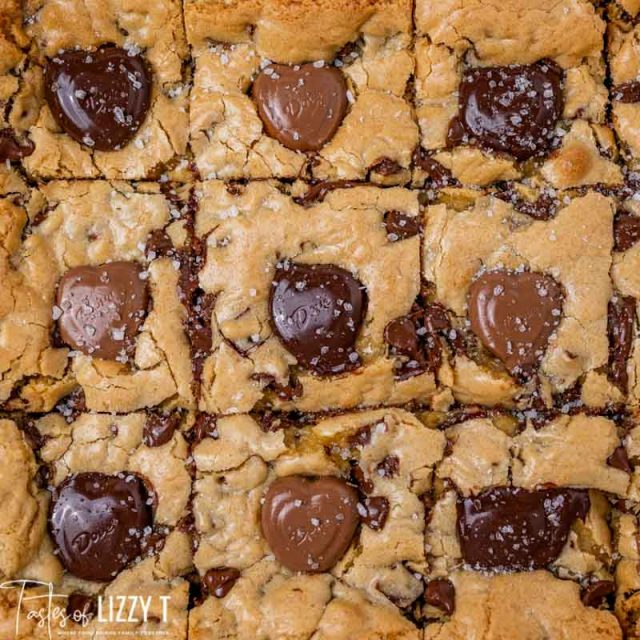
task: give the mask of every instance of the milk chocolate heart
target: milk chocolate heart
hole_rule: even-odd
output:
[[[153,513],[149,493],[142,479],[132,474],[109,475],[93,472],[77,474],[66,479],[55,491],[49,518],[49,529],[60,559],[67,570],[77,577],[93,581],[110,581],[131,562],[140,556],[143,537],[153,523]]]
[[[66,344],[88,355],[113,360],[130,352],[147,310],[149,297],[146,282],[142,277],[142,268],[134,262],[113,262],[98,267],[88,266],[76,267],[66,272],[58,284],[57,303],[59,316],[58,323],[61,337]]]
[[[45,96],[54,118],[60,127],[76,141],[96,150],[109,151],[120,149],[133,138],[144,121],[150,105],[152,78],[150,68],[143,57],[120,48],[109,46],[93,51],[65,51],[48,60],[45,71]]]
[[[259,115],[269,136],[273,137],[289,149],[301,151],[316,151],[322,148],[335,134],[345,115],[348,103],[346,82],[341,71],[334,67],[325,66],[319,67],[314,64],[307,64],[292,66],[274,64],[261,71],[254,82],[252,92]]]
[[[357,508],[358,496],[356,489],[336,477],[326,476],[313,479],[301,476],[287,476],[276,480],[270,485],[265,495],[261,516],[262,532],[278,561],[293,571],[322,572],[331,569],[344,554],[350,545],[356,531],[359,521]]]
[[[500,358],[513,375],[528,376],[539,363],[545,352],[549,338],[560,322],[563,302],[563,291],[559,284],[548,275],[529,272],[513,272],[503,270],[486,272],[473,282],[469,290],[468,311],[472,330],[487,348]]]
[[[271,290],[270,305],[272,325],[286,347],[296,358],[299,365],[312,370],[319,375],[331,375],[343,373],[360,366],[360,359],[355,349],[355,343],[366,313],[367,296],[364,287],[350,272],[334,265],[317,264],[311,265],[284,262],[277,268]]]

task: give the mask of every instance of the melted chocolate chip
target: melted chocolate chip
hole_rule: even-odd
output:
[[[361,185],[361,182],[349,180],[338,180],[334,181],[323,181],[310,185],[306,193],[302,196],[295,196],[293,199],[295,203],[305,207],[319,202],[323,202],[326,197],[330,192],[335,190],[353,188]]]
[[[364,503],[359,508],[360,515],[363,522],[373,530],[378,531],[383,529],[389,514],[390,508],[389,502],[387,498],[383,496],[374,496],[365,498]]]
[[[500,487],[487,490],[476,496],[457,499],[457,529],[463,557],[466,563],[477,569],[507,571],[520,571],[544,568],[558,557],[564,547],[572,524],[578,518],[585,520],[590,506],[588,494],[585,490],[567,489],[545,489],[530,491],[512,487]]]
[[[203,578],[204,587],[209,594],[217,598],[222,598],[226,596],[232,588],[237,580],[240,576],[240,572],[238,569],[229,567],[220,567],[209,569],[205,574]]]
[[[357,507],[358,495],[355,489],[340,479],[328,476],[313,479],[300,476],[290,476],[277,479],[269,487],[265,495],[261,515],[262,532],[277,560],[292,571],[322,572],[331,569],[340,559],[349,547],[354,536],[359,522]]]
[[[626,393],[628,386],[627,362],[632,349],[636,316],[636,300],[631,297],[616,297],[610,301],[608,308],[609,358],[608,370],[609,368],[608,379],[624,393]]]
[[[35,149],[35,145],[28,139],[23,145],[19,142],[10,129],[2,129],[0,132],[0,162],[13,161],[17,161],[32,154]]]
[[[459,89],[459,113],[451,122],[448,134],[448,142],[450,146],[467,143],[476,144],[495,151],[507,153],[522,161],[547,153],[555,143],[555,127],[563,112],[563,72],[554,62],[541,61],[531,65],[472,68],[464,74]]]
[[[387,177],[400,173],[403,169],[399,163],[387,157],[383,157],[372,164],[368,169],[372,172],[382,176]]]
[[[152,77],[150,69],[145,59],[139,54],[132,54],[121,48],[107,46],[92,52],[82,51],[65,51],[48,60],[45,71],[45,96],[54,118],[58,124],[71,138],[84,145],[100,151],[110,151],[122,148],[133,138],[144,121],[150,105]]]
[[[619,445],[607,460],[607,464],[615,468],[625,472],[631,474],[633,471],[626,449],[623,445]]]
[[[599,607],[606,599],[606,598],[615,592],[615,582],[611,580],[598,580],[588,584],[582,591],[581,598],[584,605],[590,607]]]
[[[640,239],[640,217],[624,212],[617,214],[614,220],[614,231],[615,249],[618,251],[626,251],[632,248]]]
[[[425,602],[430,605],[442,610],[445,614],[450,616],[454,613],[455,607],[455,588],[453,584],[450,580],[442,578],[438,578],[430,581],[425,587],[424,596]]]
[[[218,439],[219,435],[217,428],[217,423],[215,415],[205,414],[199,414],[196,419],[193,427],[190,433],[190,439],[193,445],[196,445],[206,438]]]
[[[470,286],[468,303],[471,328],[485,346],[501,360],[512,374],[522,377],[529,376],[542,359],[550,337],[560,322],[563,302],[563,291],[554,279],[545,274],[526,272],[493,271],[484,273]]]
[[[350,481],[358,487],[358,488],[363,494],[368,495],[372,493],[375,487],[372,481],[368,479],[360,466],[352,460],[351,468]]]
[[[171,440],[175,431],[179,428],[180,422],[180,416],[177,414],[167,414],[160,412],[150,412],[147,416],[144,428],[143,439],[144,444],[149,447],[158,447],[163,445]]]
[[[378,474],[382,477],[388,478],[392,478],[397,474],[399,470],[399,466],[400,462],[398,457],[394,455],[388,455],[377,465],[376,470]]]
[[[413,161],[418,168],[426,174],[426,178],[425,187],[435,189],[441,189],[446,187],[459,185],[459,182],[453,176],[450,170],[434,159],[422,148],[418,146],[413,154]]]
[[[273,64],[262,70],[253,84],[252,94],[260,117],[268,134],[289,149],[300,151],[316,151],[322,148],[336,133],[347,111],[347,86],[342,72],[334,67],[324,66],[318,67],[310,63],[301,65],[292,66]]]
[[[57,305],[61,313],[58,323],[61,338],[67,345],[88,355],[113,360],[131,352],[137,334],[146,314],[149,298],[146,281],[142,279],[142,268],[133,262],[114,262],[97,267],[87,266],[72,268],[60,279],[57,295]]]
[[[133,475],[113,476],[93,472],[77,474],[66,479],[55,491],[49,514],[49,530],[62,563],[68,571],[77,577],[92,581],[110,581],[140,555],[142,550],[142,540],[146,530],[152,526],[153,516],[149,492],[143,480]]]
[[[79,623],[87,621],[95,616],[97,610],[95,598],[89,595],[78,593],[71,593],[68,597],[66,613],[74,622]]]
[[[311,370],[318,375],[325,376],[343,373],[359,367],[361,362],[354,346],[366,313],[367,298],[364,286],[349,272],[339,267],[328,264],[305,265],[286,262],[277,267],[270,295],[270,306],[272,325],[285,346],[296,358],[300,366]]]
[[[506,184],[504,188],[496,192],[496,197],[509,203],[519,212],[529,216],[537,220],[548,220],[554,217],[560,204],[558,200],[553,194],[548,191],[542,191],[535,200],[527,200],[516,190],[512,184]]]
[[[388,240],[391,242],[402,240],[418,235],[420,230],[420,224],[418,216],[412,216],[402,212],[394,210],[389,210],[384,215],[384,223]]]
[[[348,441],[351,446],[364,446],[368,445],[371,441],[372,431],[373,425],[365,425],[349,436]]]
[[[437,373],[442,363],[442,348],[439,337],[444,334],[450,334],[451,328],[447,314],[442,306],[435,304],[428,304],[423,308],[419,308],[411,313],[391,321],[385,328],[384,334],[385,342],[390,346],[390,354],[397,359],[395,376],[399,379],[406,379],[426,372]]]
[[[635,81],[625,83],[614,88],[612,98],[618,102],[627,103],[635,103],[640,102],[640,81]]]

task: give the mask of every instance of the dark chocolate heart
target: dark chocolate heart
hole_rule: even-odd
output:
[[[149,297],[146,282],[142,277],[142,268],[134,262],[113,262],[98,267],[84,266],[71,269],[60,279],[57,295],[57,304],[60,316],[58,322],[61,337],[66,344],[88,355],[113,360],[129,353],[147,310]]]
[[[143,538],[153,524],[153,511],[148,490],[142,479],[132,474],[109,475],[92,472],[78,474],[68,477],[55,491],[49,517],[49,529],[60,559],[67,570],[77,577],[93,581],[110,581],[141,554]]]
[[[555,127],[563,112],[563,71],[552,61],[541,61],[531,65],[521,65],[472,68],[464,74],[459,89],[459,113],[451,122],[448,134],[448,143],[453,146],[463,143],[475,144],[497,151],[507,153],[522,161],[545,153],[556,143]]]
[[[292,571],[321,572],[331,569],[344,554],[350,545],[358,525],[358,494],[355,488],[335,477],[327,476],[312,479],[301,476],[290,476],[276,479],[269,487],[265,495],[261,516],[262,531],[277,560]]]
[[[457,529],[463,557],[466,563],[477,569],[505,571],[522,571],[544,568],[558,557],[564,547],[572,524],[578,518],[585,520],[590,507],[588,492],[584,490],[558,488],[529,491],[512,487],[500,487],[487,490],[476,496],[457,499]]]
[[[45,71],[45,96],[54,118],[60,127],[76,141],[96,150],[109,151],[120,149],[133,138],[144,121],[150,106],[151,98],[152,75],[148,63],[140,54],[134,54],[118,47],[109,46],[93,51],[65,51],[48,60]]]
[[[514,272],[501,270],[486,272],[474,281],[469,290],[468,309],[471,328],[487,348],[497,356],[514,375],[527,376],[538,365],[546,350],[549,338],[560,322],[563,302],[562,288],[554,279],[545,274],[528,272]]]
[[[274,328],[288,350],[296,357],[298,364],[313,371],[319,375],[330,375],[352,370],[360,365],[360,359],[355,349],[355,343],[366,313],[367,300],[365,288],[351,273],[337,266],[328,264],[297,264],[286,262],[278,266],[274,278],[270,302],[271,317]]]
[[[268,134],[289,149],[301,151],[318,151],[334,136],[346,113],[348,103],[346,82],[341,71],[334,67],[326,66],[319,67],[314,63],[292,66],[274,64],[262,70],[254,82],[252,92],[258,112]]]

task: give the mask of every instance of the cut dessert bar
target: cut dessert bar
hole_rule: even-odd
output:
[[[410,314],[420,291],[419,207],[416,193],[398,188],[359,187],[331,190],[320,184],[298,197],[267,181],[229,186],[214,180],[197,186],[199,206],[196,216],[196,234],[203,242],[203,259],[199,277],[202,295],[197,304],[203,322],[211,325],[211,340],[201,347],[202,371],[200,409],[212,413],[238,413],[268,407],[309,411],[421,400],[427,404],[436,390],[434,374],[437,364],[426,358],[406,372],[389,352],[387,328],[392,321]]]
[[[411,156],[418,142],[418,129],[413,117],[410,88],[414,65],[411,43],[411,3],[407,0],[344,0],[320,3],[307,0],[294,3],[283,0],[239,0],[231,3],[221,0],[185,0],[185,21],[195,63],[194,85],[190,105],[191,147],[198,171],[203,179],[269,178],[365,179],[384,184],[403,184],[409,181]]]
[[[87,178],[134,179],[155,178],[164,172],[174,169],[186,152],[188,136],[187,87],[187,50],[179,0],[160,0],[149,3],[130,3],[123,0],[88,5],[80,0],[29,0],[23,4],[25,30],[32,40],[29,60],[19,76],[12,96],[8,119],[16,134],[28,137],[33,152],[23,159],[28,173],[34,178]]]
[[[339,416],[298,428],[285,422],[268,431],[248,415],[220,417],[200,416],[196,424],[194,456],[197,469],[194,496],[194,512],[198,543],[194,560],[203,584],[203,603],[191,612],[190,638],[279,638],[301,636],[328,639],[386,637],[416,639],[422,637],[410,613],[423,591],[423,577],[428,571],[425,549],[425,503],[431,492],[434,466],[442,456],[446,440],[440,431],[426,428],[416,417],[402,410],[390,409]]]
[[[571,197],[544,193],[531,200],[531,190],[524,187],[485,195],[447,193],[440,203],[425,208],[423,271],[431,303],[446,310],[452,330],[442,336],[450,354],[438,376],[442,383],[451,387],[459,402],[532,407],[536,397],[548,406],[565,394],[576,394],[587,406],[600,406],[625,400],[629,383],[618,371],[626,370],[631,342],[635,334],[635,314],[632,308],[629,317],[618,311],[622,298],[610,279],[614,253],[613,223],[617,200],[593,191]]]
[[[130,185],[123,182],[51,182],[32,192],[29,202],[22,207],[9,199],[0,200],[1,271],[5,294],[0,299],[0,401],[9,410],[50,411],[59,399],[80,385],[89,410],[126,412],[167,403],[188,407],[194,403],[189,345],[183,326],[188,314],[180,299],[179,291],[183,262],[180,252],[187,235],[179,204],[165,197],[155,184]]]
[[[188,446],[181,433],[185,421],[179,414],[139,413],[119,416],[83,413],[67,417],[53,413],[18,427],[11,420],[0,420],[0,447],[6,467],[0,481],[3,544],[0,571],[3,587],[0,591],[0,628],[11,630],[17,640],[64,638],[71,633],[81,635],[110,633],[140,638],[155,634],[175,640],[186,638],[188,583],[183,577],[191,568],[191,539],[182,524],[187,513],[192,481],[186,464]],[[110,597],[144,597],[148,603],[146,614],[136,611],[136,621],[109,619]],[[54,594],[52,605],[70,617],[66,625],[58,625],[60,616],[52,611],[50,630],[36,615],[47,602],[35,597],[48,595],[50,584]]]
[[[507,0],[417,0],[415,16],[418,36],[416,43],[416,109],[421,131],[421,152],[417,157],[417,182],[455,180],[467,185],[485,185],[499,181],[530,178],[560,189],[595,184],[617,184],[622,182],[622,172],[615,163],[616,147],[613,133],[606,125],[608,95],[604,83],[603,37],[606,25],[596,5],[588,0]]]

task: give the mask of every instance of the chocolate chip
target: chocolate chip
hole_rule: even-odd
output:
[[[608,465],[625,472],[631,474],[633,471],[626,449],[623,445],[619,445],[612,453],[607,460]]]
[[[447,615],[451,616],[454,612],[455,608],[455,588],[453,584],[450,580],[442,578],[437,578],[432,580],[425,586],[424,597],[426,603],[441,610]]]
[[[612,94],[613,100],[623,103],[635,103],[640,102],[640,81],[635,80],[618,86],[613,89]]]
[[[409,314],[392,320],[385,328],[384,334],[385,342],[390,346],[390,354],[398,359],[395,372],[396,378],[403,380],[426,372],[437,373],[442,363],[442,348],[439,337],[446,334],[449,338],[451,334],[451,326],[446,311],[438,304],[428,304],[421,308],[416,309]]]
[[[68,596],[66,611],[66,615],[70,617],[75,623],[81,623],[89,620],[95,616],[97,609],[96,602],[93,596],[80,593],[73,593]]]
[[[564,295],[560,285],[548,275],[529,272],[514,272],[501,270],[483,273],[470,287],[468,300],[469,318],[472,330],[489,350],[501,360],[512,374],[521,377],[529,376],[542,359],[550,337],[560,322]]]
[[[441,189],[446,187],[459,185],[459,182],[453,176],[450,170],[434,159],[422,148],[418,146],[413,154],[413,162],[422,172],[426,173],[425,187],[435,189]]]
[[[300,151],[316,151],[322,148],[336,133],[347,111],[347,86],[342,72],[338,68],[309,63],[295,66],[276,64],[268,66],[260,72],[253,85],[252,93],[260,117],[268,134],[289,149]]]
[[[362,183],[358,181],[348,180],[337,180],[335,181],[321,181],[310,185],[306,193],[302,196],[295,196],[293,199],[295,203],[306,207],[316,203],[323,202],[326,197],[330,192],[335,190],[353,188],[361,185]]]
[[[132,474],[115,476],[91,472],[77,474],[67,478],[55,491],[49,514],[49,531],[57,548],[56,552],[65,568],[76,577],[92,581],[110,581],[141,554],[143,535],[153,522],[153,512],[148,488],[142,479]]]
[[[466,563],[475,569],[506,571],[520,571],[544,568],[558,557],[564,547],[572,524],[578,518],[585,520],[590,507],[588,492],[584,490],[555,488],[530,491],[512,487],[500,487],[487,490],[476,496],[457,499],[457,529],[463,557]]]
[[[348,441],[351,446],[365,446],[369,444],[371,440],[373,425],[365,425],[349,436]]]
[[[372,481],[368,479],[360,466],[352,460],[351,467],[350,481],[357,486],[362,493],[366,495],[372,493],[375,487]]]
[[[190,432],[190,440],[194,446],[206,438],[218,439],[219,435],[217,428],[217,422],[215,416],[208,414],[199,414],[196,419],[194,424]]]
[[[403,169],[399,163],[387,157],[382,157],[373,163],[369,168],[371,172],[387,177],[400,173]]]
[[[450,146],[468,143],[476,144],[495,151],[507,153],[522,161],[545,154],[556,142],[555,127],[563,112],[563,71],[552,61],[541,61],[531,65],[473,68],[464,73],[459,89],[459,113],[451,122],[448,133],[448,142]]]
[[[293,571],[319,572],[328,571],[339,561],[349,547],[354,536],[359,522],[357,507],[358,501],[357,491],[345,482],[335,477],[325,476],[312,479],[301,476],[289,476],[277,479],[269,487],[265,495],[261,515],[262,532],[277,560]]]
[[[365,498],[364,503],[359,505],[359,510],[362,521],[373,530],[378,531],[383,529],[389,514],[390,508],[389,502],[387,498],[383,496],[374,496]]]
[[[392,478],[398,473],[399,469],[399,458],[394,455],[388,455],[377,465],[376,470],[379,476],[387,478]]]
[[[26,140],[24,144],[21,144],[14,135],[11,129],[2,129],[0,132],[0,162],[13,161],[17,161],[32,154],[35,150],[35,146],[30,140]]]
[[[624,212],[619,212],[614,219],[614,231],[615,249],[618,251],[626,251],[632,248],[640,239],[640,217]]]
[[[627,393],[628,383],[627,362],[632,349],[636,316],[636,302],[633,297],[617,297],[611,300],[608,307],[609,360],[608,367],[608,379],[624,393]]]
[[[166,414],[159,411],[148,412],[144,428],[143,437],[144,444],[149,447],[159,447],[165,444],[171,440],[175,431],[180,427],[180,415],[175,413],[171,414]]]
[[[597,607],[601,605],[609,595],[615,593],[615,582],[611,580],[597,580],[590,583],[582,590],[581,598],[584,605],[590,607]]]
[[[220,567],[209,569],[205,574],[203,578],[203,583],[206,590],[209,594],[217,598],[222,598],[226,596],[232,588],[237,580],[240,576],[240,572],[238,569],[229,567]]]
[[[420,225],[419,218],[396,210],[389,210],[384,215],[384,223],[388,240],[392,242],[409,238],[418,235],[420,230]]]
[[[528,200],[523,197],[512,184],[508,183],[495,193],[496,197],[511,204],[517,211],[531,217],[536,220],[548,220],[554,217],[560,204],[557,198],[550,192],[545,190],[541,192],[535,200]]]
[[[71,138],[88,147],[101,151],[110,151],[122,148],[133,138],[144,121],[150,105],[152,76],[150,68],[142,56],[117,47],[107,46],[94,51],[65,51],[48,60],[45,69],[45,97],[54,118],[58,124]]]
[[[125,356],[132,351],[135,339],[146,313],[149,299],[146,281],[142,279],[142,268],[133,262],[113,262],[98,267],[86,266],[69,269],[60,280],[57,293],[58,325],[62,340],[71,347],[91,356],[112,360]]]
[[[365,288],[351,273],[337,266],[328,264],[295,264],[287,261],[277,267],[270,295],[270,309],[273,328],[286,347],[296,358],[299,365],[321,376],[335,375],[356,369],[362,363],[355,349],[355,343],[366,313],[367,297]]]

